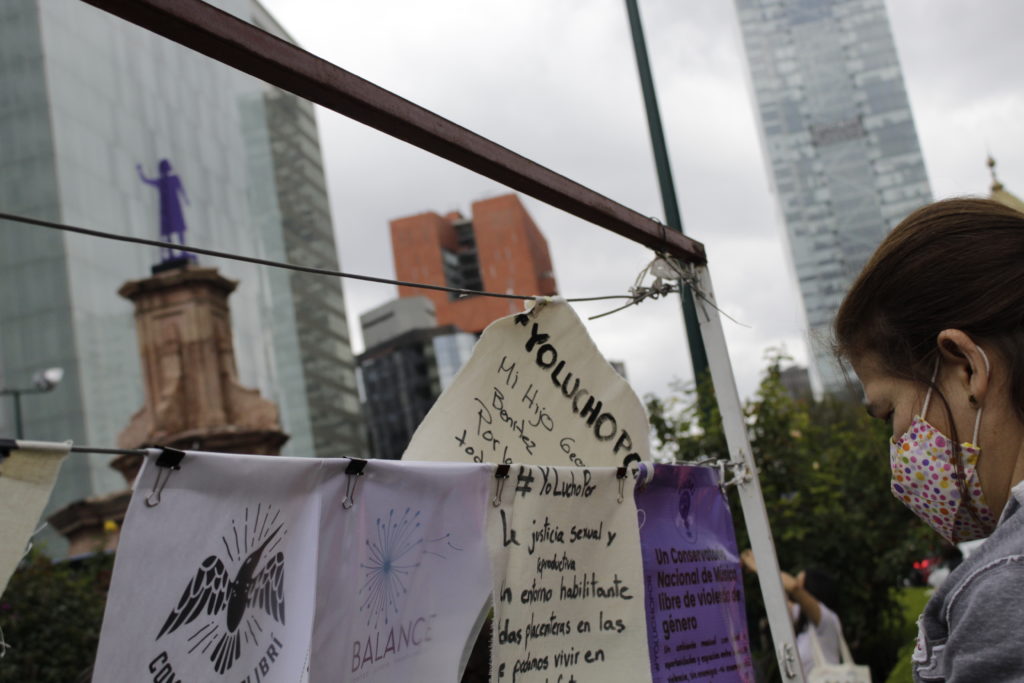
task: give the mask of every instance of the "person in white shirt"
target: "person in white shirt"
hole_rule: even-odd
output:
[[[810,672],[815,663],[811,635],[812,628],[820,646],[825,664],[839,664],[841,660],[840,643],[842,628],[840,620],[834,611],[828,607],[827,603],[834,603],[835,585],[831,578],[823,572],[812,569],[801,571],[796,577],[786,572],[781,572],[782,583],[787,595],[791,617],[794,623],[798,653],[805,673]],[[757,569],[752,551],[748,549],[741,553],[741,562],[746,570],[756,574]]]

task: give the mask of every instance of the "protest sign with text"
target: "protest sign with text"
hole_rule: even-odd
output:
[[[745,614],[742,577],[729,507],[719,484],[717,471],[712,468],[658,465],[643,465],[635,493],[640,529],[652,674],[655,683],[676,683],[684,681],[749,682],[754,681]]]
[[[488,531],[493,571],[492,679],[497,682],[625,680],[646,681],[649,666],[636,507],[628,491],[633,482],[618,478],[615,468],[566,468],[514,465],[498,506],[489,510]],[[619,496],[620,482],[625,488],[625,495]]]
[[[546,303],[536,310],[499,319],[485,329],[470,359],[446,392],[441,395],[416,431],[402,460],[462,461],[567,466],[618,466],[631,454],[645,461],[650,460],[649,425],[642,403],[623,378],[603,359],[576,313],[566,303]]]

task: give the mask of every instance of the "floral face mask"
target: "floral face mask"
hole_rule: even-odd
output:
[[[926,395],[921,415],[915,417],[907,431],[890,445],[890,462],[892,474],[891,489],[894,495],[898,499],[951,544],[986,537],[995,529],[997,519],[984,499],[976,469],[981,450],[977,443],[982,410],[978,409],[971,442],[961,444],[962,468],[965,486],[959,486],[952,442],[925,419],[931,396],[931,387]],[[969,500],[963,500],[961,488],[966,489]],[[933,385],[939,369],[937,365],[932,380]],[[987,366],[989,360],[982,354]]]

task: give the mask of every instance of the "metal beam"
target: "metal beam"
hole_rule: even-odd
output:
[[[676,232],[651,219],[464,128],[200,0],[82,0],[87,3],[287,91],[409,143],[643,245],[667,253],[689,263],[706,263],[703,245]]]

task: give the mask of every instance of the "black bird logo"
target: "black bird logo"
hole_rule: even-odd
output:
[[[284,525],[279,525],[268,534],[259,546],[248,552],[248,520],[244,536],[247,555],[232,580],[221,558],[212,554],[204,560],[160,630],[156,640],[204,616],[209,617],[208,622],[189,637],[190,653],[201,647],[204,654],[212,647],[210,658],[218,674],[224,674],[241,657],[242,641],[258,644],[258,635],[264,631],[250,608],[254,606],[281,624],[285,624],[284,599],[284,554],[280,551],[267,558],[259,572],[260,561]],[[229,559],[235,560],[226,538],[223,538]],[[236,550],[242,558],[242,549],[238,547],[238,533],[235,529]],[[253,527],[254,534],[259,521],[259,510]],[[226,610],[225,619],[216,618]],[[262,529],[267,527],[264,516]]]

